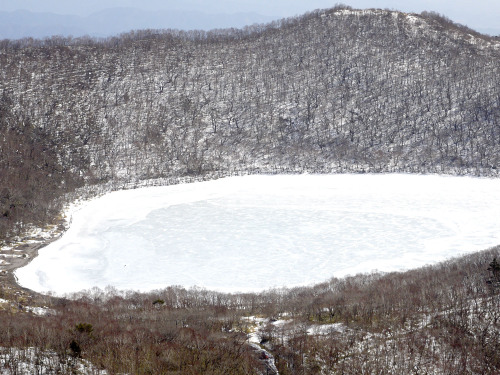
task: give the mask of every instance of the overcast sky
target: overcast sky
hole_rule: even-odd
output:
[[[347,0],[343,1],[313,0],[82,0],[0,0],[0,11],[12,11],[22,9],[37,12],[48,12],[52,13],[85,16],[107,8],[124,7],[132,7],[147,10],[161,10],[172,9],[204,12],[209,13],[227,13],[252,12],[267,16],[279,18],[298,15],[308,11],[320,8],[329,8],[339,2],[357,8],[386,8],[410,12],[435,11],[442,14],[455,21],[480,31],[500,34],[500,0]]]

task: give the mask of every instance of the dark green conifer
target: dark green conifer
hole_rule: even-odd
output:
[[[492,276],[492,281],[496,282],[500,282],[500,263],[498,262],[496,257],[495,256],[493,260],[489,265],[489,266],[487,270],[491,272]]]

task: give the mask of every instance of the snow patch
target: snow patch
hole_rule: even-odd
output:
[[[332,323],[334,324],[314,325],[307,329],[307,333],[310,335],[325,335],[329,334],[333,332],[340,332],[340,333],[344,332],[346,328],[344,324],[340,323]]]
[[[66,361],[61,360],[57,353],[50,351],[44,351],[37,348],[17,349],[19,348],[4,348],[0,347],[0,375],[15,374],[37,374],[42,375],[60,373],[73,373],[93,375],[107,375],[106,371],[97,369],[86,360],[70,358]]]
[[[32,307],[28,306],[27,308],[26,306],[26,311],[33,313],[34,315],[41,316],[55,315],[56,313],[56,311],[47,307]]]

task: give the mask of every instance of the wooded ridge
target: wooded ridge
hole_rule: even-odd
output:
[[[104,40],[52,38],[42,41],[29,39],[0,41],[0,218],[0,238],[5,238],[18,222],[45,222],[60,209],[59,197],[77,187],[112,181],[119,183],[155,178],[239,172],[396,172],[461,174],[497,176],[500,162],[500,43],[495,38],[484,36],[432,13],[412,14],[381,10],[360,10],[338,7],[264,25],[251,26],[241,30],[214,30],[209,32],[139,31]]]

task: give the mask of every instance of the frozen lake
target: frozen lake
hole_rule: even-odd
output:
[[[111,285],[117,288],[146,291],[171,285],[196,286],[223,291],[257,291],[273,287],[306,285],[327,280],[331,277],[363,272],[405,270],[500,244],[500,180],[459,177],[398,175],[319,175],[251,176],[227,178],[214,181],[115,192],[91,201],[73,213],[72,226],[61,239],[42,249],[39,254],[29,265],[15,272],[21,285],[40,292],[52,291],[58,294]]]

